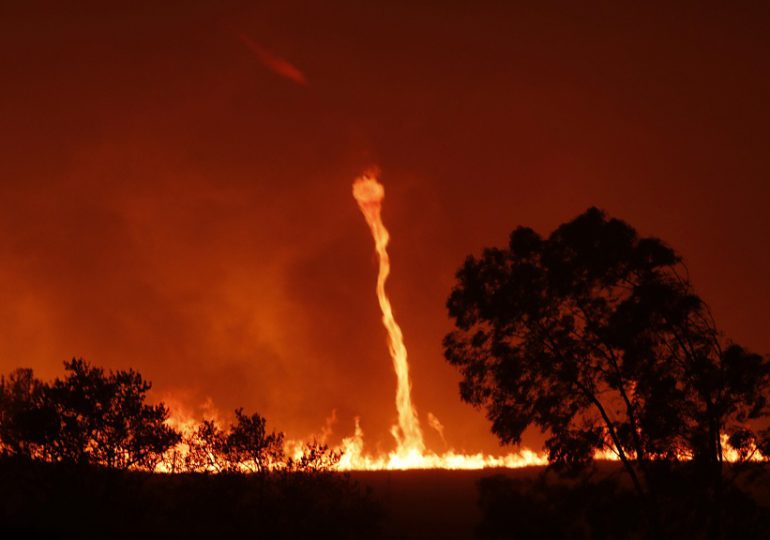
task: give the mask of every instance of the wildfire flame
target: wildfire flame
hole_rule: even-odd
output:
[[[441,454],[426,450],[419,419],[411,398],[411,386],[407,353],[401,329],[397,323],[385,287],[390,271],[390,261],[387,250],[389,234],[382,221],[381,215],[384,187],[372,173],[361,175],[353,184],[353,194],[371,230],[379,263],[376,292],[388,338],[387,342],[397,379],[396,406],[399,422],[390,429],[398,445],[395,451],[374,456],[366,454],[364,448],[364,435],[359,418],[355,417],[355,429],[353,435],[343,438],[341,444],[333,449],[341,455],[335,469],[340,470],[386,470],[442,468],[449,469],[514,468],[548,465],[547,454],[523,448],[518,452],[500,456],[481,454],[463,454],[450,449]],[[169,424],[183,432],[187,437],[198,423],[188,414],[180,414],[177,406],[177,415],[168,420]],[[283,444],[286,455],[299,460],[306,447],[302,440],[288,440]],[[170,464],[161,464],[157,470],[170,473],[176,470],[175,463],[183,458],[187,451],[182,443],[173,450],[173,459]],[[321,433],[312,438],[326,443],[337,416],[333,410]],[[429,426],[437,431],[445,446],[444,425],[431,412],[427,416]],[[726,461],[739,461],[741,457],[738,452],[728,448],[727,435],[723,435],[724,457]],[[200,407],[216,424],[221,425],[220,417],[209,400]],[[618,456],[611,448],[594,452],[594,458],[604,460],[619,460]],[[756,450],[748,459],[756,462],[764,458]],[[281,463],[274,463],[268,467],[280,468]]]
[[[381,219],[381,208],[384,195],[383,186],[372,173],[362,175],[353,183],[353,194],[371,230],[379,263],[376,292],[388,338],[387,342],[397,380],[397,387],[395,403],[399,422],[390,429],[397,443],[395,451],[373,455],[364,452],[364,434],[359,418],[355,417],[355,429],[353,434],[342,439],[341,444],[332,449],[340,454],[339,462],[334,467],[338,470],[390,470],[442,468],[451,469],[515,468],[548,464],[546,455],[525,449],[503,456],[493,456],[480,453],[474,454],[463,454],[450,449],[441,454],[426,450],[419,419],[411,398],[411,386],[407,353],[401,329],[395,319],[392,306],[385,289],[386,282],[390,272],[390,260],[387,250],[389,234]],[[187,439],[198,424],[189,412],[176,407],[176,413],[167,423],[180,430]],[[157,470],[164,472],[174,472],[176,461],[183,461],[189,450],[184,442],[173,449],[171,463],[162,463]],[[287,456],[296,459],[301,457],[306,447],[303,441],[289,439],[284,442],[284,450]],[[320,434],[311,438],[325,442],[331,434],[336,415],[333,410]],[[445,446],[444,426],[432,413],[428,413],[428,424],[438,432]],[[218,427],[225,428],[220,416],[207,402],[202,408]],[[273,463],[269,467],[281,468],[281,463]]]
[[[439,435],[445,446],[447,444],[444,435],[444,426],[436,416],[429,411],[427,416],[428,422],[431,428],[435,430]]]
[[[404,344],[402,332],[395,319],[390,301],[385,290],[385,285],[390,272],[390,261],[387,249],[389,234],[381,219],[381,204],[384,197],[384,188],[373,175],[364,174],[353,183],[353,194],[371,230],[379,262],[376,290],[377,297],[382,313],[382,321],[388,333],[388,346],[397,378],[396,406],[398,414],[398,426],[392,426],[391,431],[397,442],[399,455],[406,456],[411,454],[420,455],[425,450],[425,446],[419,420],[411,399],[411,386],[406,348]]]
[[[371,172],[356,179],[353,185],[353,195],[371,230],[379,263],[376,292],[382,315],[382,320],[388,335],[388,347],[397,379],[396,404],[399,422],[390,429],[397,443],[397,449],[386,457],[372,457],[363,455],[363,434],[357,418],[355,435],[343,440],[343,458],[339,465],[339,469],[398,469],[421,468],[473,469],[489,467],[518,467],[547,464],[547,460],[544,455],[525,449],[518,453],[500,457],[479,454],[471,455],[459,454],[451,450],[441,455],[427,452],[419,419],[411,398],[411,385],[407,352],[401,329],[395,319],[391,303],[384,288],[390,272],[390,260],[387,250],[390,237],[381,217],[381,208],[385,192],[383,186]],[[434,415],[429,413],[429,423],[440,435],[444,441],[444,427]]]

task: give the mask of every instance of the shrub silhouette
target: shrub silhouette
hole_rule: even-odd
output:
[[[236,422],[225,429],[220,428],[213,420],[203,420],[184,440],[186,451],[184,469],[189,472],[230,473],[246,472],[263,473],[270,471],[282,471],[312,473],[316,474],[333,471],[342,457],[342,452],[331,448],[327,445],[314,440],[302,444],[300,455],[286,456],[283,447],[284,436],[282,432],[267,432],[265,419],[257,414],[247,415],[240,409],[235,410]]]
[[[191,434],[184,439],[187,450],[185,457],[185,470],[189,472],[221,472],[229,469],[229,462],[226,445],[226,435],[223,430],[219,428],[213,420],[203,420]]]
[[[264,472],[270,468],[271,464],[283,463],[284,459],[283,446],[284,433],[267,432],[266,420],[258,414],[247,415],[243,413],[243,408],[235,410],[236,423],[232,425],[226,439],[226,450],[230,463],[246,467],[253,472]]]
[[[235,421],[224,430],[212,420],[203,420],[195,429],[184,436],[166,424],[170,410],[162,403],[151,405],[144,402],[151,385],[138,372],[131,370],[106,373],[82,360],[77,359],[65,363],[66,376],[49,384],[36,379],[31,369],[18,369],[0,378],[0,449],[3,455],[48,461],[96,465],[117,469],[138,469],[153,471],[163,461],[166,470],[173,472],[246,472],[263,473],[273,469],[316,473],[334,469],[342,454],[316,441],[304,443],[301,456],[287,457],[284,453],[284,436],[282,432],[268,431],[266,419],[257,413],[245,414],[242,408],[235,409]],[[184,443],[181,459],[177,452],[180,441]]]
[[[346,538],[374,537],[381,510],[369,493],[346,474],[329,472],[339,459],[340,454],[317,442],[307,443],[300,459],[287,459],[283,453],[283,433],[266,430],[266,420],[257,413],[249,415],[237,408],[234,423],[224,430],[211,420],[205,420],[183,439],[187,450],[183,460],[177,460],[177,447],[183,437],[166,424],[169,412],[165,405],[145,403],[151,385],[133,370],[107,373],[79,359],[65,363],[66,376],[49,384],[36,379],[30,369],[19,369],[0,379],[0,485],[0,534],[36,533],[98,538],[174,537],[197,538],[254,536],[274,538],[306,538],[319,535]],[[162,460],[174,474],[151,474]]]
[[[56,461],[93,464],[120,469],[136,468],[153,470],[161,460],[164,453],[180,441],[180,435],[165,423],[169,413],[168,408],[162,403],[152,405],[145,403],[147,393],[152,386],[133,370],[106,373],[100,368],[94,367],[79,358],[65,363],[66,376],[49,384],[34,378],[32,371],[27,369],[17,370],[0,382],[0,442],[6,454]]]
[[[287,466],[289,470],[317,473],[330,471],[334,469],[341,459],[342,455],[342,451],[332,449],[326,444],[314,440],[303,445],[301,457],[297,458],[290,458],[287,462]]]
[[[32,369],[18,368],[6,376],[0,377],[0,448],[5,456],[19,456],[28,458],[47,457],[48,452],[59,431],[58,418],[55,410],[50,402],[48,394],[49,388],[41,381],[35,378]]]

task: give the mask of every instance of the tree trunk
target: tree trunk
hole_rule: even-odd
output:
[[[649,524],[649,537],[653,540],[661,540],[665,538],[661,526],[657,502],[643,487],[639,478],[630,461],[626,455],[618,438],[611,421],[600,401],[594,395],[589,393],[589,396],[599,411],[606,425],[611,438],[618,452],[618,454],[625,469],[632,481],[638,494],[642,501]]]

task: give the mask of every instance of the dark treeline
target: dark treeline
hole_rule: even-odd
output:
[[[31,369],[17,369],[0,380],[0,532],[11,533],[29,532],[103,538],[172,538],[235,537],[306,538],[322,533],[342,538],[357,538],[373,535],[381,513],[370,492],[345,474],[329,472],[340,459],[340,454],[315,441],[306,443],[299,459],[284,455],[282,433],[268,430],[264,417],[235,410],[235,421],[225,428],[205,419],[188,433],[181,433],[168,425],[169,409],[164,403],[151,404],[146,401],[151,384],[134,370],[107,372],[80,359],[65,363],[65,376],[46,383],[36,378]],[[160,470],[178,474],[152,474]]]
[[[163,403],[153,405],[146,403],[146,395],[152,385],[134,370],[106,373],[82,360],[76,359],[65,363],[66,376],[48,383],[36,378],[31,369],[18,369],[0,379],[0,449],[4,455],[53,462],[96,465],[123,470],[130,469],[154,470],[168,450],[180,442],[182,435],[166,424],[170,411]]]
[[[330,470],[340,459],[339,453],[316,441],[306,442],[301,457],[285,456],[283,432],[268,431],[266,420],[257,413],[247,414],[241,409],[235,410],[235,422],[225,429],[206,418],[188,433],[182,433],[168,424],[169,408],[163,403],[147,404],[147,396],[152,384],[134,370],[105,371],[81,359],[74,359],[64,364],[66,376],[48,383],[36,378],[31,369],[22,368],[0,377],[0,451],[3,456],[58,463],[86,464],[122,470],[181,472],[265,472],[269,470],[314,471]]]
[[[524,226],[512,231],[508,247],[484,249],[480,257],[468,257],[447,303],[455,328],[444,341],[446,359],[461,371],[461,398],[485,411],[501,443],[519,443],[528,427],[542,430],[550,465],[542,475],[491,477],[480,482],[481,538],[770,538],[770,486],[767,464],[770,452],[770,359],[731,341],[719,330],[708,306],[696,293],[680,256],[658,238],[640,237],[632,227],[593,208],[544,237]],[[23,368],[0,379],[0,524],[9,527],[100,533],[104,536],[147,536],[147,530],[167,536],[231,536],[306,537],[314,534],[373,538],[379,513],[370,494],[345,475],[331,472],[341,456],[323,444],[308,442],[299,458],[285,455],[283,433],[269,430],[265,418],[239,410],[226,428],[208,419],[182,434],[169,425],[166,405],[146,402],[151,385],[135,370],[106,372],[79,359],[65,363],[65,376],[45,383]],[[616,465],[597,467],[596,452],[610,452],[619,459]]]

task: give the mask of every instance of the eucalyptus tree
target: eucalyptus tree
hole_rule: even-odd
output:
[[[447,302],[455,328],[444,338],[445,358],[463,374],[460,389],[462,399],[485,410],[495,434],[505,443],[519,443],[526,428],[535,425],[546,433],[545,446],[553,466],[580,468],[590,462],[597,451],[609,451],[618,456],[639,494],[646,496],[654,489],[653,470],[659,464],[685,460],[702,466],[718,490],[725,453],[723,442],[726,436],[746,460],[768,444],[768,432],[756,428],[769,413],[770,361],[726,340],[718,330],[707,304],[696,294],[680,256],[660,239],[640,236],[631,226],[593,207],[545,237],[526,227],[515,228],[506,247],[485,249],[479,257],[469,256],[457,273],[457,282]]]

